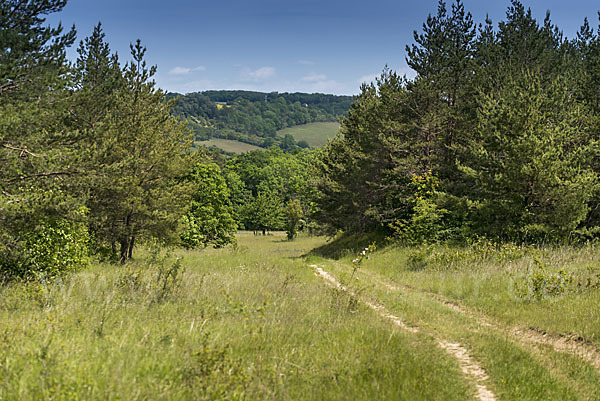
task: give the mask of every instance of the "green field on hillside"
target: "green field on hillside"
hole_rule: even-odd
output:
[[[317,147],[325,145],[328,139],[334,136],[338,131],[340,127],[340,124],[336,122],[318,122],[316,123],[312,123],[286,128],[277,132],[277,136],[283,136],[287,134],[291,134],[297,142],[304,140],[312,147]]]
[[[218,138],[214,138],[207,141],[199,141],[195,142],[196,146],[207,146],[205,147],[215,146],[227,152],[238,153],[242,153],[254,150],[259,150],[263,149],[257,146],[233,140],[223,139]]]

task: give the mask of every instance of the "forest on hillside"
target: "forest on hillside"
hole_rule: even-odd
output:
[[[334,122],[346,116],[353,100],[352,96],[339,96],[326,94],[286,93],[272,92],[268,93],[245,91],[212,91],[184,94],[168,93],[167,99],[177,99],[172,114],[186,118],[197,140],[208,140],[212,138],[221,138],[235,140],[266,148],[275,145],[289,152],[297,147],[306,148],[309,144],[303,143],[296,144],[293,136],[277,137],[277,131],[293,126],[316,122]]]

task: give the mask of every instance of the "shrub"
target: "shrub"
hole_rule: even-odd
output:
[[[549,299],[561,296],[569,292],[569,288],[574,280],[574,276],[570,273],[564,270],[556,272],[550,272],[545,264],[535,257],[533,259],[535,265],[534,269],[530,271],[524,276],[512,277],[512,292],[517,298],[532,301],[538,301],[544,299]]]
[[[0,257],[0,275],[10,278],[37,279],[53,279],[79,269],[87,265],[88,261],[88,250],[89,236],[86,224],[60,219],[50,219],[39,223],[33,228],[22,233],[22,240],[16,248],[9,251],[4,251]]]

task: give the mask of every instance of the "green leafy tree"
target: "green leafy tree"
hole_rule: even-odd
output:
[[[241,217],[243,223],[246,229],[254,231],[261,231],[263,235],[266,235],[266,231],[283,230],[283,212],[282,201],[276,194],[268,192],[259,192],[256,196],[251,198],[242,210]]]
[[[0,269],[4,275],[20,274],[30,270],[35,263],[43,271],[46,267],[41,266],[41,252],[34,263],[28,248],[27,238],[31,238],[48,228],[64,225],[70,226],[80,220],[81,201],[67,193],[68,184],[81,172],[77,167],[74,143],[77,139],[68,124],[69,114],[69,70],[66,60],[66,48],[75,40],[75,29],[63,33],[63,26],[53,27],[45,25],[45,16],[61,10],[67,1],[57,0],[31,0],[27,1],[7,0],[0,3],[0,162],[3,166],[0,170]]]
[[[303,213],[301,205],[299,199],[291,199],[288,203],[285,211],[286,217],[286,231],[288,240],[292,240],[297,237],[299,227],[302,221]]]
[[[185,247],[204,247],[211,243],[216,247],[222,247],[235,241],[235,234],[237,227],[233,217],[233,211],[230,201],[230,192],[218,166],[214,164],[200,163],[194,167],[189,179],[193,182],[195,189],[192,200],[190,210],[183,218],[184,230],[180,237]]]

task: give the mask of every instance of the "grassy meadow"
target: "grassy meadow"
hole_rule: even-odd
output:
[[[233,140],[217,138],[215,138],[205,141],[199,141],[195,142],[195,146],[207,146],[205,147],[215,146],[225,151],[238,154],[250,151],[264,149],[257,146],[250,144]]]
[[[304,140],[312,147],[317,147],[325,145],[328,139],[333,137],[338,131],[340,127],[340,124],[336,122],[317,122],[307,124],[299,125],[283,129],[277,132],[277,136],[283,136],[287,134],[291,134],[297,142]]]
[[[0,289],[0,400],[205,400],[224,399],[247,400],[457,400],[478,399],[478,387],[453,356],[438,345],[442,341],[460,344],[487,373],[482,383],[500,400],[600,400],[600,364],[596,353],[600,346],[599,275],[600,257],[595,244],[579,248],[542,249],[482,243],[468,247],[428,246],[409,248],[389,246],[354,264],[360,240],[355,250],[344,251],[320,237],[301,237],[290,243],[283,232],[261,237],[239,232],[237,247],[191,251],[176,250],[169,254],[148,248],[126,267],[98,264],[55,283],[5,283]],[[377,304],[418,331],[404,330],[367,305]],[[347,290],[333,287],[316,275],[312,265],[319,266],[344,284]]]

